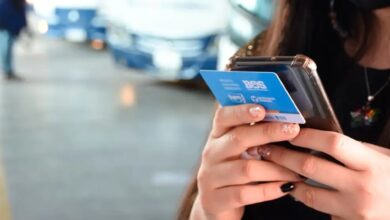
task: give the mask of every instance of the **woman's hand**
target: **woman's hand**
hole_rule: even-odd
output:
[[[299,126],[295,124],[269,123],[248,124],[262,121],[265,115],[265,111],[261,106],[255,105],[242,105],[231,107],[219,108],[216,113],[214,120],[213,127],[202,155],[201,166],[198,175],[198,188],[199,192],[194,204],[191,215],[191,219],[211,219],[236,220],[241,219],[245,205],[276,199],[285,195],[295,187],[291,182],[301,180],[297,174],[279,165],[269,162],[256,159],[244,159],[240,156],[249,148],[274,142],[289,140],[293,139],[299,132]],[[268,182],[261,184],[259,182]]]
[[[335,190],[317,188],[303,183],[296,184],[296,189],[291,194],[298,200],[310,207],[315,209],[332,215],[333,219],[360,220],[372,219],[381,220],[390,219],[390,158],[388,154],[377,147],[359,142],[337,133],[310,129],[302,129],[299,135],[290,142],[294,145],[311,149],[329,154],[346,166],[342,166],[337,164],[311,155],[290,150],[276,146],[265,146],[258,148],[260,154],[268,160],[287,168],[302,175],[331,187]]]

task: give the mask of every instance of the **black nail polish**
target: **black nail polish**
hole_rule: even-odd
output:
[[[290,192],[294,190],[295,186],[293,183],[289,182],[290,183],[283,184],[281,187],[281,191],[284,193]]]

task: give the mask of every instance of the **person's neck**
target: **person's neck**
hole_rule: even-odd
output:
[[[381,9],[374,11],[374,16],[372,34],[369,38],[369,43],[367,52],[360,61],[359,63],[364,66],[373,68],[378,69],[390,69],[390,7],[388,8]]]
[[[374,15],[376,19],[377,24],[385,30],[385,31],[390,32],[390,7],[386,7],[388,8],[379,9],[374,11]]]

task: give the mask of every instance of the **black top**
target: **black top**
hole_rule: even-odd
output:
[[[329,68],[330,73],[321,76],[321,77],[333,106],[344,132],[346,135],[358,140],[371,143],[376,143],[384,127],[387,116],[390,112],[389,108],[390,104],[389,98],[390,92],[390,84],[377,96],[372,103],[372,107],[382,110],[376,121],[370,126],[364,126],[356,127],[351,124],[351,112],[355,111],[365,105],[368,96],[366,87],[364,68],[356,64],[350,59],[343,57],[335,57],[332,65],[334,68]],[[317,220],[330,219],[329,215],[321,213],[307,207],[301,203],[297,202],[288,195],[280,199],[255,205],[247,206],[243,219],[274,220]],[[372,94],[376,92],[379,88],[383,86],[390,74],[390,70],[377,70],[369,68],[367,70],[368,80],[370,84]],[[342,71],[348,72],[344,75]],[[341,61],[343,65],[338,65]],[[321,69],[318,70],[321,74]]]
[[[376,143],[385,125],[387,116],[389,112],[390,101],[389,97],[390,93],[390,85],[387,85],[375,98],[372,102],[371,107],[373,109],[378,113],[371,126],[364,126],[352,119],[351,112],[356,112],[366,104],[368,95],[365,73],[364,67],[357,66],[353,72],[345,77],[340,83],[335,91],[332,95],[331,99],[338,118],[346,135],[358,140],[370,143]],[[367,80],[370,86],[370,91],[372,95],[381,89],[385,85],[389,78],[390,74],[390,70],[378,70],[367,68]]]

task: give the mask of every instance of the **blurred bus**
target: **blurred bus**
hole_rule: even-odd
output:
[[[230,13],[228,25],[228,29],[227,34],[223,37],[221,39],[219,47],[219,62],[218,69],[224,69],[229,59],[239,48],[243,46],[249,41],[262,31],[266,29],[270,23],[273,17],[275,9],[276,1],[274,0],[228,0],[230,9]]]
[[[226,29],[227,19],[228,15],[227,11],[228,6],[226,0],[114,0],[113,3],[104,7],[105,11],[104,13],[108,20],[107,33],[107,38],[109,46],[115,61],[130,68],[145,70],[143,72],[164,80],[188,80],[196,78],[200,69],[216,69],[217,63],[217,53],[219,37]]]
[[[65,39],[71,41],[81,42],[86,41],[105,41],[105,20],[99,13],[100,3],[105,0],[29,0],[30,5],[32,6],[34,15],[36,19],[33,25],[38,32],[46,35]]]

